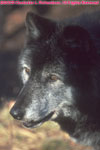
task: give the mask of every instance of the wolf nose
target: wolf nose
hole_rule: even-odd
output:
[[[10,113],[14,118],[18,120],[22,120],[22,119],[24,115],[24,114],[20,109],[16,108],[12,108],[10,112]]]

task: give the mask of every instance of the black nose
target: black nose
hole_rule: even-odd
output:
[[[21,109],[17,108],[15,108],[13,107],[10,111],[10,113],[14,118],[18,120],[22,120],[24,115],[24,113]]]

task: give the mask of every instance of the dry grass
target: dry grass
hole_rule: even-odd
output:
[[[46,123],[40,127],[39,128],[30,130],[23,127],[20,122],[15,121],[10,115],[9,113],[9,109],[10,103],[7,103],[4,108],[0,111],[0,150],[86,150],[86,149],[79,145],[77,145],[71,141],[69,135],[61,131],[59,126],[55,123],[50,121]],[[88,150],[89,150],[89,148],[87,149]]]

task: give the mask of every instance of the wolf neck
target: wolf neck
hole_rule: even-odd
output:
[[[100,150],[100,131],[98,126],[100,126],[94,121],[88,120],[87,116],[86,118],[85,116],[83,120],[83,116],[81,120],[81,117],[78,122],[79,123],[77,123],[70,118],[69,119],[67,118],[68,119],[61,118],[61,120],[54,120],[59,123],[62,129],[68,133],[72,138],[72,139],[74,138],[76,142],[80,143],[80,144],[93,147],[94,149],[91,150]],[[92,123],[92,127],[91,125]]]
[[[86,132],[83,128],[83,130],[77,129],[79,130],[76,130],[75,134],[74,132],[74,137],[78,143],[82,144],[83,145],[90,146],[94,148],[93,150],[100,150],[100,137],[99,139],[100,135],[100,131],[94,131],[91,129],[90,128],[87,133],[87,129]]]

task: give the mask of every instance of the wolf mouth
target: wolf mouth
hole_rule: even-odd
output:
[[[46,121],[47,121],[53,116],[54,112],[51,112],[51,113],[42,119],[41,119],[38,121],[32,121],[34,120],[27,122],[29,121],[23,122],[23,124],[24,126],[28,128],[35,128],[39,126],[45,122]]]

